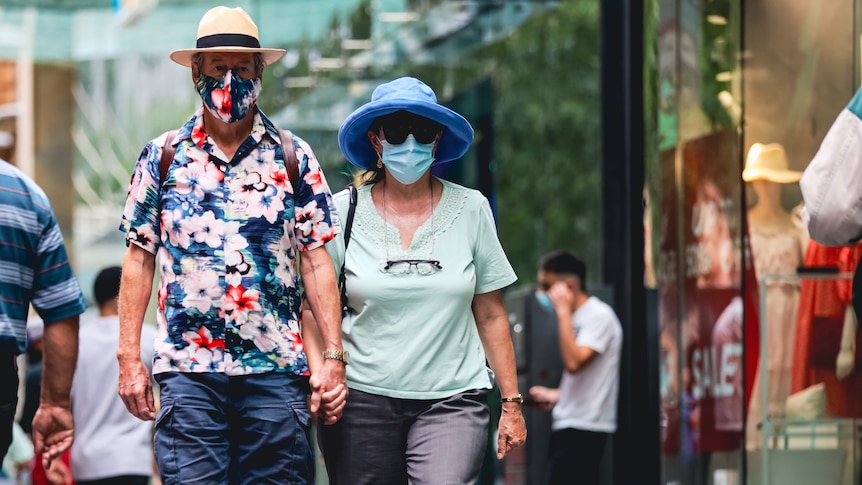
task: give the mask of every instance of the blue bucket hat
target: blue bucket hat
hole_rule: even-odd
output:
[[[441,164],[456,160],[465,154],[472,142],[474,130],[466,119],[454,111],[438,103],[434,91],[420,80],[410,77],[403,77],[380,85],[373,91],[371,101],[355,110],[344,122],[339,129],[338,140],[341,151],[350,163],[362,169],[370,170],[375,167],[378,157],[367,137],[367,133],[376,118],[402,110],[430,119],[444,126],[435,155],[436,163]]]

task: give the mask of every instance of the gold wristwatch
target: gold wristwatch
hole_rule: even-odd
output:
[[[513,397],[505,397],[501,398],[502,403],[512,402],[517,403],[521,406],[524,402],[524,399],[522,395],[520,393]]]
[[[323,359],[327,359],[338,360],[342,362],[347,366],[348,360],[348,352],[343,350],[342,351],[334,350],[327,350],[323,352]]]

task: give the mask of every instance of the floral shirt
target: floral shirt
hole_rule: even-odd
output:
[[[244,375],[275,371],[303,375],[309,374],[298,322],[300,299],[296,252],[317,248],[333,238],[340,230],[330,190],[309,145],[298,137],[293,141],[300,172],[299,182],[293,188],[284,164],[278,132],[270,120],[255,107],[253,130],[230,162],[204,130],[202,108],[176,133],[176,153],[164,183],[160,184],[159,164],[165,135],[148,142],[139,158],[132,177],[120,229],[126,233],[126,240],[158,255],[160,278],[153,372],[220,372],[229,375]]]

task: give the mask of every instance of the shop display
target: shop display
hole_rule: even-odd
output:
[[[765,275],[793,275],[802,263],[808,235],[794,222],[792,214],[781,206],[781,185],[797,182],[801,174],[797,171],[789,170],[786,153],[782,145],[777,143],[763,144],[755,143],[749,151],[742,180],[749,182],[757,198],[755,203],[747,213],[750,240],[756,272],[759,280]],[[765,358],[768,371],[768,414],[773,417],[780,417],[784,415],[785,402],[790,393],[790,383],[799,293],[798,282],[775,280],[766,286],[765,333],[761,338],[765,338],[771,352]],[[761,415],[761,399],[754,398],[750,404],[747,435],[749,448],[758,447],[760,440],[757,426]],[[758,397],[761,391],[761,382],[759,376],[754,383],[753,396]]]
[[[802,281],[792,372],[791,392],[797,392],[819,383],[823,383],[826,395],[826,415],[835,418],[862,418],[862,357],[855,351],[850,359],[852,367],[848,366],[845,357],[840,373],[838,364],[840,352],[846,356],[849,350],[862,345],[862,334],[851,324],[849,331],[845,331],[847,312],[851,308],[852,283],[846,279],[807,279]],[[855,270],[862,255],[862,243],[849,247],[829,247],[811,240],[803,264],[810,268],[835,268],[836,273],[851,273]],[[845,334],[856,342],[846,341]]]

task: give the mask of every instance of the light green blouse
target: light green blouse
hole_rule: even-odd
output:
[[[431,218],[418,228],[408,251],[403,251],[399,231],[380,216],[371,198],[371,186],[360,187],[346,261],[346,288],[352,312],[342,322],[344,348],[350,353],[346,379],[350,388],[387,397],[407,399],[433,399],[446,397],[471,389],[490,388],[491,384],[485,361],[485,355],[471,308],[474,295],[498,290],[513,283],[517,278],[499,242],[489,202],[480,192],[442,180],[443,192]],[[413,266],[404,274],[383,271],[387,259],[439,260],[443,268],[430,274],[420,274]],[[326,247],[338,272],[344,259],[343,231]],[[342,223],[346,223],[350,196],[345,189],[334,197]]]

